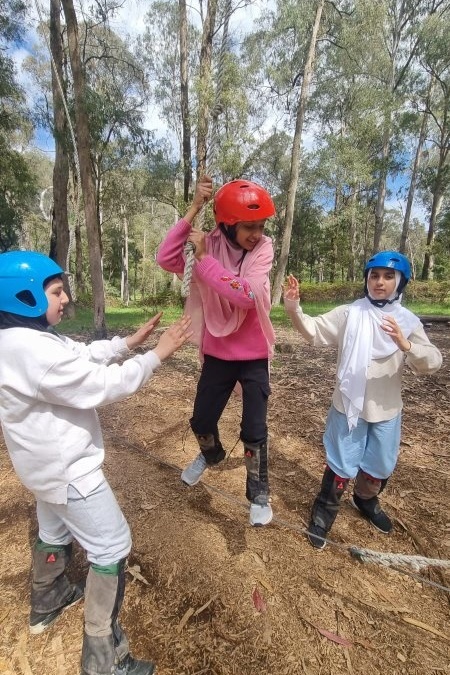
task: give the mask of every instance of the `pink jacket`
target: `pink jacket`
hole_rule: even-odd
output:
[[[270,308],[270,293],[269,274],[273,259],[272,240],[264,235],[253,251],[247,252],[234,248],[217,227],[206,236],[208,254],[200,261],[195,262],[189,298],[186,303],[186,312],[193,318],[194,342],[199,345],[201,352],[224,360],[252,360],[271,357],[275,340],[273,328],[269,318]],[[183,276],[185,263],[184,246],[191,229],[191,224],[182,218],[167,234],[158,251],[156,259],[159,265],[167,271]]]

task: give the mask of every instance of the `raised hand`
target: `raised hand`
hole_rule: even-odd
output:
[[[163,312],[160,312],[154,316],[142,326],[133,334],[127,337],[126,341],[128,349],[132,350],[141,345],[146,341],[155,328],[159,323],[162,316]]]
[[[401,351],[405,352],[411,350],[411,345],[410,341],[405,338],[400,328],[395,319],[392,315],[388,314],[384,314],[382,319],[381,328],[384,332],[388,334]]]
[[[283,298],[290,300],[300,300],[299,284],[298,280],[293,275],[289,275],[283,287]]]
[[[161,336],[156,347],[153,350],[159,358],[162,361],[171,355],[178,349],[192,336],[193,332],[190,328],[191,324],[191,319],[188,315],[183,317],[170,326]]]

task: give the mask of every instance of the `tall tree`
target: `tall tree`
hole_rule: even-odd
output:
[[[69,248],[71,243],[69,227],[68,210],[69,158],[67,149],[68,127],[64,100],[67,96],[63,66],[64,60],[64,53],[61,22],[61,9],[60,0],[50,0],[50,45],[52,61],[52,82],[55,155],[53,174],[53,196],[52,229],[55,251],[55,257],[59,265],[70,274],[69,263]],[[74,313],[72,294],[72,285],[68,283],[66,275],[63,283],[70,302],[65,311],[69,316]]]
[[[445,195],[450,186],[450,12],[450,8],[447,4],[441,15],[429,16],[421,36],[422,58],[425,67],[432,77],[436,84],[434,96],[429,99],[430,132],[429,137],[431,161],[428,166],[429,187],[432,195],[431,208],[427,236],[427,245],[421,277],[424,281],[433,276],[433,246],[437,223],[438,219],[443,207]]]
[[[179,0],[180,20],[180,97],[182,124],[182,150],[183,172],[183,197],[186,203],[189,199],[189,194],[192,178],[191,133],[189,98],[188,59],[188,26],[187,17],[186,0]]]
[[[77,18],[72,0],[62,0],[67,29],[69,52],[73,81],[76,130],[81,184],[82,188],[89,253],[90,272],[92,285],[94,310],[94,329],[96,338],[102,338],[106,336],[104,287],[102,269],[102,259],[101,242],[95,184],[92,166],[89,120],[86,108],[86,102],[88,98],[85,75],[81,60]]]
[[[286,210],[280,251],[276,267],[273,283],[273,304],[279,304],[281,297],[281,291],[288,261],[297,187],[299,178],[301,145],[302,134],[309,94],[309,88],[313,72],[317,41],[323,9],[325,4],[325,0],[317,0],[315,14],[307,54],[302,75],[302,81],[296,115],[295,129],[292,146],[290,175],[288,188]]]
[[[404,254],[406,253],[406,248],[409,231],[409,227],[414,199],[418,175],[420,167],[426,137],[428,118],[428,112],[432,95],[434,80],[430,75],[425,102],[425,111],[422,112],[420,130],[415,153],[408,193],[405,212],[400,240],[399,251]]]

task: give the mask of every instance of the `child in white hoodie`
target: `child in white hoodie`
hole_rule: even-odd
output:
[[[33,552],[33,573],[31,595],[30,633],[39,634],[53,623],[63,611],[84,597],[81,588],[68,582],[65,571],[74,538],[85,549],[90,566],[85,591],[85,623],[82,653],[82,675],[152,675],[155,664],[130,657],[127,639],[118,621],[125,585],[125,560],[132,546],[129,527],[102,470],[104,445],[96,407],[123,400],[137,391],[149,380],[160,365],[191,336],[190,320],[184,317],[163,333],[154,349],[127,359],[121,364],[116,362],[130,356],[130,350],[144,343],[160,320],[161,314],[156,315],[131,336],[95,341],[88,345],[58,335],[51,327],[59,323],[68,300],[62,281],[63,270],[51,259],[40,253],[25,251],[11,251],[0,255],[0,419],[5,442],[16,472],[22,482],[35,496],[39,533]]]

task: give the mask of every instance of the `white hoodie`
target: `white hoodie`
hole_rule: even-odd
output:
[[[147,382],[162,363],[153,351],[127,359],[121,365],[115,362],[130,354],[124,338],[115,337],[111,340],[99,340],[88,345],[49,333],[21,327],[0,330],[0,419],[6,445],[15,469],[21,481],[37,498],[53,503],[67,503],[67,486],[72,483],[84,497],[103,480],[102,465],[104,457],[104,444],[96,407],[119,401],[133,394]]]

